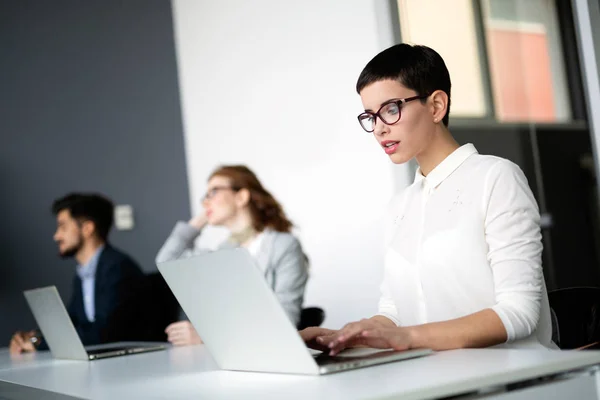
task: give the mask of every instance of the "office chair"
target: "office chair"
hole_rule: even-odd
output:
[[[325,318],[325,313],[323,309],[318,307],[309,307],[307,308],[302,308],[300,316],[300,321],[297,328],[300,330],[313,326],[320,326],[323,322]]]
[[[110,323],[109,335],[105,338],[104,342],[125,341],[167,341],[167,336],[163,330],[171,323],[179,320],[179,304],[161,274],[154,272],[145,275],[127,288],[130,292],[126,299],[116,312]]]
[[[142,288],[141,297],[145,299],[144,304],[140,304],[140,311],[142,315],[142,326],[144,330],[140,334],[148,341],[167,341],[167,336],[164,330],[170,324],[179,320],[179,314],[180,306],[163,277],[159,272],[156,272],[145,275],[145,284]]]
[[[323,322],[325,318],[325,313],[323,309],[318,307],[310,307],[301,309],[300,320],[297,326],[297,329],[300,330],[313,326],[320,326]],[[306,254],[304,254],[304,257],[307,268],[310,270],[310,260]]]
[[[562,349],[595,349],[600,348],[600,288],[592,287],[574,287],[570,288],[559,289],[548,292],[549,303],[551,308],[551,313],[553,329],[553,341]]]

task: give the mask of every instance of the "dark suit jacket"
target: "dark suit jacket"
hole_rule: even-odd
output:
[[[123,315],[122,310],[130,300],[143,276],[141,269],[135,261],[125,254],[107,244],[106,244],[98,260],[95,281],[95,321],[91,322],[87,318],[84,308],[81,278],[76,274],[73,280],[72,296],[68,308],[69,315],[84,345],[99,344],[128,339],[131,333],[131,327],[123,326],[123,322],[127,320]]]

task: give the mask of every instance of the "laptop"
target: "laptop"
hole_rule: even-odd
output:
[[[54,358],[76,360],[93,360],[160,350],[165,349],[167,345],[145,344],[126,344],[122,345],[114,344],[91,346],[86,349],[83,345],[55,286],[50,286],[31,290],[24,291],[27,302]]]
[[[245,248],[219,250],[193,257],[165,262],[156,265],[219,367],[226,370],[318,375],[331,373],[424,356],[433,353],[431,349],[421,349],[398,352],[389,350],[351,349],[346,355],[344,351],[333,358],[323,353],[314,354],[308,349],[276,298],[253,259]]]

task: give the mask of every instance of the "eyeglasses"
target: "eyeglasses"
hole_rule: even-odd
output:
[[[424,99],[428,97],[428,95],[424,96],[415,96],[403,99],[393,99],[383,103],[379,110],[375,113],[366,111],[358,115],[358,119],[361,126],[366,132],[373,132],[376,124],[376,119],[379,118],[385,125],[392,125],[398,122],[401,117],[401,107],[406,103],[419,99]]]
[[[226,190],[238,191],[239,189],[234,187],[226,186],[215,186],[206,192],[206,193],[202,199],[202,201],[210,200],[211,199],[215,197],[219,191]]]

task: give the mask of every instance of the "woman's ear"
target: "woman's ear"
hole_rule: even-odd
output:
[[[432,101],[432,116],[433,122],[438,123],[442,121],[447,112],[448,106],[448,96],[443,90],[437,90],[432,93],[431,97]]]
[[[250,191],[248,189],[244,188],[239,190],[236,193],[236,205],[241,208],[242,207],[246,206],[249,202],[251,197]]]

